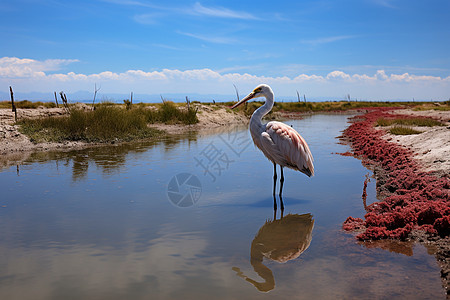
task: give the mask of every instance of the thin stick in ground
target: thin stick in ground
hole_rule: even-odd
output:
[[[54,95],[57,109],[59,107],[57,99],[57,95],[55,90]]]
[[[64,92],[62,90],[60,93],[60,96],[62,100],[65,110],[66,108],[67,113],[71,114],[70,113],[70,110],[68,106],[68,103],[67,98]]]
[[[99,86],[98,90],[95,82],[94,91],[93,103],[92,106],[94,111],[95,107],[95,101],[97,92],[102,88],[100,87]]]
[[[16,113],[15,114],[15,122],[17,122],[17,111],[16,107],[14,103],[14,97],[12,88],[11,86],[9,87],[10,91],[11,100],[12,108],[12,112]]]

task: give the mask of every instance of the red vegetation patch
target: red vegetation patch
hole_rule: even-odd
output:
[[[346,151],[348,152],[340,153],[333,153],[336,154],[343,156],[353,156],[353,153]]]
[[[347,231],[351,231],[365,229],[364,222],[365,221],[360,218],[354,218],[350,216],[350,217],[347,218],[343,225],[343,229]]]
[[[389,174],[384,186],[391,194],[381,202],[377,202],[367,206],[367,213],[364,220],[350,217],[342,224],[345,231],[366,229],[356,237],[361,240],[394,238],[402,240],[406,239],[413,229],[421,229],[432,235],[439,235],[443,237],[450,235],[450,219],[449,182],[448,178],[438,178],[420,170],[418,165],[412,158],[412,153],[404,147],[381,138],[384,132],[373,127],[379,118],[395,118],[400,116],[387,113],[391,108],[374,108],[364,115],[356,117],[355,122],[344,131],[344,136],[348,138],[351,142],[354,154],[362,158],[367,163],[378,164]]]

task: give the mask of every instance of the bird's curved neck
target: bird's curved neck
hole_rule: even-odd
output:
[[[266,100],[264,104],[254,112],[251,118],[251,123],[255,123],[259,125],[263,124],[262,123],[262,118],[271,111],[272,107],[273,109],[274,99],[273,94],[268,94],[270,95],[265,95]]]

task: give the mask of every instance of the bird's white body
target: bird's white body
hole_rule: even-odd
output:
[[[309,176],[314,175],[313,157],[309,148],[306,142],[300,134],[293,128],[281,122],[273,121],[266,124],[262,124],[262,118],[272,109],[274,101],[273,93],[270,87],[266,85],[260,85],[261,89],[261,93],[266,99],[265,104],[256,110],[252,115],[249,126],[250,132],[254,143],[264,154],[270,161],[283,167],[287,167],[304,173]]]
[[[274,194],[275,196],[276,172],[276,164],[281,165],[280,196],[281,196],[284,178],[283,173],[283,167],[287,167],[302,172],[308,176],[314,176],[313,156],[306,142],[296,130],[284,123],[273,121],[263,124],[262,119],[265,115],[271,111],[274,103],[274,97],[272,89],[268,85],[262,84],[257,87],[248,95],[231,108],[234,108],[247,101],[253,98],[260,97],[266,97],[266,102],[254,112],[251,118],[249,126],[250,132],[254,143],[274,165]]]
[[[296,130],[282,122],[272,121],[266,124],[262,124],[253,118],[252,118],[249,125],[252,138],[255,144],[264,154],[270,161],[283,167],[287,167],[304,173],[309,176],[314,175],[313,157],[309,148],[306,142]]]

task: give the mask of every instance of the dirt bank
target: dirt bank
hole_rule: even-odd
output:
[[[14,113],[9,109],[0,109],[0,152],[3,161],[12,156],[17,156],[21,153],[33,151],[41,151],[63,149],[77,149],[85,146],[87,144],[80,142],[48,143],[40,143],[36,144],[30,141],[28,137],[19,132],[17,125],[14,125]],[[18,109],[17,111],[18,119],[29,118],[36,118],[52,116],[62,116],[67,112],[62,108],[47,108],[41,107],[36,109]]]
[[[222,106],[210,105],[197,105],[198,108],[197,117],[199,121],[197,124],[189,125],[179,125],[155,124],[151,126],[158,129],[163,130],[170,134],[178,134],[183,132],[187,130],[202,131],[206,131],[226,126],[243,125],[248,125],[249,119],[242,114]]]
[[[422,127],[413,127],[413,129],[423,132],[421,134],[405,135],[393,135],[388,133],[383,136],[386,140],[395,142],[412,151],[414,157],[423,171],[432,173],[440,177],[450,178],[450,124],[449,126],[450,115],[450,111],[438,111],[434,110],[416,111],[409,109],[393,110],[392,113],[399,115],[404,115],[414,117],[428,117],[445,123],[448,126]]]
[[[369,109],[366,114],[355,118],[353,123],[345,131],[343,137],[351,143],[354,155],[362,159],[363,163],[373,169],[377,182],[378,199],[384,200],[367,206],[364,219],[349,217],[343,224],[344,230],[359,232],[357,238],[362,241],[368,240],[392,239],[417,241],[426,245],[428,249],[435,248],[434,252],[441,269],[441,275],[446,292],[450,295],[448,287],[450,276],[450,239],[449,164],[449,145],[450,141],[449,118],[448,113],[426,111],[423,115],[429,117],[433,117],[445,122],[447,126],[431,128],[421,128],[422,133],[409,136],[395,136],[388,134],[381,128],[373,127],[378,118],[389,118],[403,116],[416,116],[422,113],[418,112],[380,108],[378,109]]]
[[[30,141],[28,137],[19,132],[17,125],[14,125],[14,113],[9,109],[0,109],[0,153],[3,157],[20,153],[32,151],[40,151],[74,149],[80,149],[85,147],[99,145],[90,143],[68,141],[61,143],[34,143]],[[156,128],[163,130],[169,134],[179,134],[188,131],[195,131],[210,130],[219,127],[225,126],[247,124],[249,120],[244,116],[228,109],[218,106],[196,105],[198,108],[197,116],[199,120],[199,124],[189,125],[177,125],[156,124],[150,125]],[[18,109],[18,119],[29,118],[35,118],[51,116],[61,116],[67,113],[63,108],[47,108],[41,107],[37,109]],[[86,108],[81,104],[76,104],[82,108]]]

